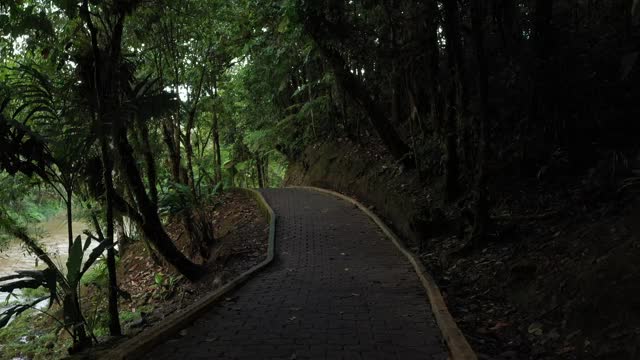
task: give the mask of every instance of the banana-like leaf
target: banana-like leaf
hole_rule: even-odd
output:
[[[3,112],[5,108],[6,108],[9,103],[11,99],[8,97],[6,97],[0,104],[0,112]]]
[[[107,247],[106,241],[101,241],[98,246],[94,248],[88,258],[83,267],[81,272],[80,273],[80,277],[90,268],[104,251]]]
[[[24,275],[16,274],[14,275],[10,275],[2,277],[0,277],[0,282],[2,282],[19,278],[22,278],[23,276]]]
[[[26,289],[24,288],[35,289],[45,285],[43,282],[36,279],[24,279],[20,280],[1,285],[0,286],[0,292],[4,292],[11,293],[17,289]]]
[[[71,288],[75,288],[78,284],[80,279],[80,271],[82,263],[83,256],[83,252],[82,247],[83,247],[82,240],[80,235],[78,235],[72,245],[67,262],[67,280]]]
[[[9,322],[13,316],[17,316],[29,309],[35,307],[39,303],[47,299],[47,297],[41,297],[32,302],[28,304],[21,304],[13,306],[9,308],[0,314],[0,328],[5,327]]]
[[[12,293],[14,290],[28,288],[34,289],[40,287],[46,288],[49,292],[49,299],[50,297],[49,308],[53,303],[53,302],[58,300],[57,293],[57,275],[56,271],[49,268],[42,270],[22,270],[16,271],[16,274],[2,277],[0,278],[0,282],[5,282],[11,280],[20,279],[20,280],[0,285],[0,291],[5,292]]]
[[[88,236],[83,247],[83,253],[86,252],[89,247],[91,243],[91,238],[89,237]]]

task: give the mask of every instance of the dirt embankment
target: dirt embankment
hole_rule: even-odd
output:
[[[169,315],[178,309],[189,305],[199,298],[211,292],[262,261],[266,258],[268,243],[268,221],[261,213],[257,203],[243,192],[231,190],[221,194],[218,204],[207,211],[213,219],[215,242],[211,249],[211,256],[205,264],[208,271],[203,278],[194,283],[189,282],[172,269],[153,263],[143,244],[139,242],[126,250],[120,262],[119,280],[121,288],[129,294],[130,300],[120,304],[121,308],[125,308],[134,313],[140,313],[141,316],[123,324],[129,334],[134,334]],[[184,230],[180,224],[169,224],[168,229],[173,238],[180,238]],[[183,249],[189,247],[178,240]],[[151,311],[136,311],[140,309],[150,309]]]
[[[630,191],[610,193],[596,187],[585,177],[564,178],[559,181],[542,183],[536,179],[512,179],[507,183],[494,182],[492,192],[492,228],[489,243],[476,249],[463,249],[465,233],[468,229],[456,204],[444,204],[439,196],[439,179],[419,181],[415,173],[404,171],[374,146],[363,147],[344,141],[310,147],[299,161],[291,164],[285,182],[289,185],[312,185],[333,189],[356,197],[384,218],[422,258],[438,282],[459,325],[482,359],[640,359],[640,208],[637,193]]]
[[[123,295],[119,303],[122,326],[126,336],[121,338],[103,337],[99,345],[73,357],[75,359],[98,358],[130,337],[135,336],[181,308],[186,307],[263,261],[267,257],[269,224],[255,200],[242,191],[230,190],[218,196],[217,203],[204,211],[213,219],[215,242],[210,249],[211,255],[205,265],[207,272],[204,277],[195,282],[189,282],[176,271],[167,266],[162,266],[154,263],[142,241],[137,241],[126,248],[118,264],[118,279]],[[185,251],[189,249],[181,223],[173,222],[167,225],[167,229],[179,248]],[[95,314],[106,314],[106,294],[94,290],[88,303],[95,303]]]
[[[452,225],[445,221],[444,210],[437,207],[432,193],[433,189],[422,187],[414,173],[408,173],[380,154],[384,151],[376,144],[369,145],[366,149],[346,140],[335,143],[318,145],[309,148],[299,162],[291,162],[284,181],[285,185],[310,185],[328,188],[351,195],[367,204],[379,215],[384,217],[387,222],[405,238],[417,243],[421,239],[432,237],[452,228],[443,229],[442,223],[434,227],[432,223],[433,219],[441,220],[446,225]]]

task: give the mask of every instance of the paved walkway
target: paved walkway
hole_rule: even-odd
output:
[[[262,191],[278,217],[276,232],[276,260],[221,303],[183,332],[181,337],[164,343],[149,355],[150,359],[406,359],[446,359],[446,353],[425,293],[411,265],[370,219],[357,208],[345,201],[332,196],[302,189],[272,189]]]

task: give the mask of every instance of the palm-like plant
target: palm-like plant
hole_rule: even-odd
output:
[[[71,335],[75,342],[79,342],[85,331],[85,321],[79,306],[79,284],[82,277],[106,249],[106,242],[101,242],[89,252],[91,241],[90,236],[83,242],[81,236],[77,236],[68,257],[65,271],[59,268],[37,241],[29,235],[24,227],[13,221],[4,211],[0,210],[0,230],[10,234],[21,240],[29,252],[45,263],[48,267],[42,270],[17,271],[15,275],[11,275],[0,278],[0,292],[6,292],[11,294],[18,289],[34,289],[43,287],[49,291],[48,296],[40,297],[29,303],[22,303],[8,307],[4,312],[0,313],[0,327],[6,326],[13,317],[19,315],[29,309],[34,308],[44,300],[49,299],[49,308],[55,303],[63,303],[63,322],[59,322],[64,329]],[[82,262],[87,253],[89,254],[86,261]]]
[[[4,80],[7,87],[12,89],[12,96],[3,98],[0,121],[0,141],[9,145],[9,149],[0,161],[1,168],[14,172],[21,172],[30,176],[35,173],[60,195],[66,204],[69,242],[69,259],[66,273],[59,269],[47,254],[27,232],[4,212],[0,211],[4,231],[21,240],[29,250],[48,266],[47,273],[30,272],[4,278],[0,281],[13,281],[2,286],[0,290],[12,291],[20,286],[31,287],[45,286],[50,290],[50,300],[62,300],[65,327],[72,334],[75,344],[80,347],[89,342],[85,328],[79,301],[79,279],[108,245],[102,242],[90,256],[85,269],[80,269],[84,252],[89,247],[90,239],[83,244],[80,237],[73,238],[72,223],[72,198],[78,174],[86,159],[85,155],[95,142],[91,129],[79,122],[79,110],[71,105],[78,103],[69,98],[69,86],[63,82],[55,84],[35,66],[20,65],[9,70],[9,74]],[[22,304],[10,308],[3,315],[0,322],[8,322],[11,317],[28,309],[34,304]]]

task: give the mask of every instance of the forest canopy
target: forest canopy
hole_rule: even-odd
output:
[[[343,139],[379,148],[394,161],[400,172],[413,172],[426,185],[437,184],[442,201],[455,204],[472,225],[468,235],[470,246],[482,246],[487,241],[495,179],[518,176],[541,179],[557,175],[590,173],[591,180],[614,188],[618,179],[631,176],[637,153],[638,107],[638,7],[636,1],[468,0],[307,1],[209,0],[3,0],[0,4],[0,225],[4,237],[19,239],[49,267],[31,278],[49,289],[51,302],[57,301],[66,309],[63,321],[78,349],[94,342],[84,322],[77,289],[89,263],[103,254],[109,271],[109,331],[120,335],[116,265],[122,223],[132,224],[137,241],[145,242],[153,255],[195,282],[203,275],[213,224],[203,211],[226,188],[280,186],[289,162],[299,161],[306,148],[327,140]],[[29,206],[60,201],[70,225],[76,216],[84,216],[93,227],[87,234],[74,234],[69,224],[67,270],[51,263],[30,228]],[[166,229],[168,219],[182,223],[190,243],[190,252],[180,251]],[[25,308],[19,307],[5,314],[10,318]],[[91,242],[98,244],[96,253],[88,251]]]

